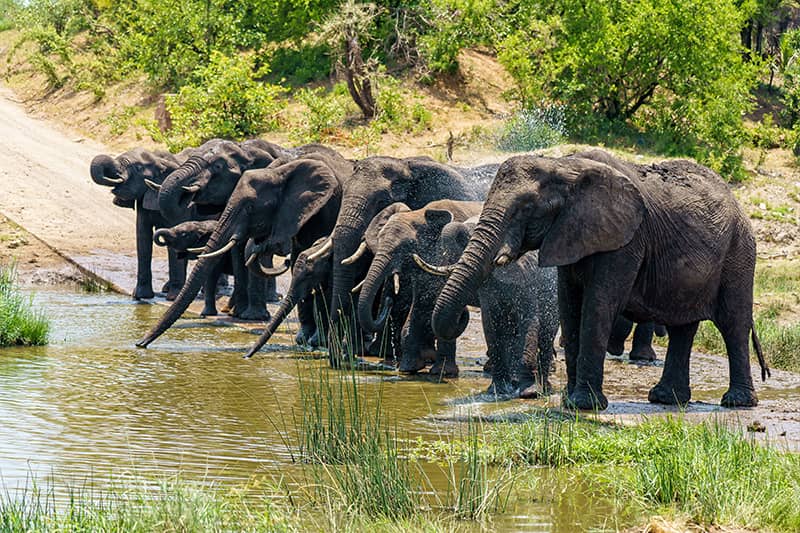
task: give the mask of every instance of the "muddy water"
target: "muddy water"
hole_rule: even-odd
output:
[[[289,333],[278,337],[278,343],[249,361],[240,357],[255,336],[230,327],[212,327],[200,320],[185,320],[146,350],[134,348],[134,343],[164,311],[161,306],[133,304],[128,298],[108,294],[90,295],[45,290],[35,297],[52,321],[51,345],[45,347],[0,349],[0,472],[4,488],[13,490],[24,486],[32,477],[96,483],[128,473],[144,478],[178,474],[183,479],[225,488],[242,485],[255,476],[300,478],[300,466],[292,462],[290,442],[294,442],[296,429],[291,417],[300,407],[297,374],[328,363],[291,350]],[[467,412],[490,412],[495,406],[470,401],[471,395],[486,388],[488,381],[468,368],[462,378],[445,383],[406,379],[390,373],[363,373],[358,376],[365,388],[382,387],[387,415],[397,422],[398,431],[408,437],[441,438],[453,434],[455,420]],[[590,502],[579,493],[556,508],[536,500],[522,486],[506,512],[495,524],[526,531],[572,530],[577,523],[587,527],[605,523],[611,508],[602,502]],[[439,468],[431,464],[428,475],[443,489],[446,484]],[[474,341],[472,346],[471,351],[480,355],[480,345]]]

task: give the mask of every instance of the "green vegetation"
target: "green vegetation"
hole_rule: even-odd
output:
[[[25,296],[20,293],[16,283],[16,270],[13,264],[9,266],[0,264],[0,347],[15,345],[44,345],[48,342],[49,322],[41,313],[33,310],[31,298]]]
[[[351,145],[369,145],[388,132],[416,133],[432,124],[432,113],[396,80],[410,78],[426,85],[459,73],[459,52],[475,46],[496,55],[516,83],[508,97],[524,112],[509,120],[501,144],[510,148],[541,145],[542,131],[532,132],[525,117],[556,108],[564,119],[554,131],[580,143],[641,147],[658,154],[692,156],[734,179],[742,178],[741,147],[748,142],[760,148],[777,144],[794,146],[799,136],[792,131],[800,113],[797,30],[783,31],[792,15],[778,0],[735,2],[731,0],[630,2],[598,1],[588,6],[575,0],[524,4],[485,0],[417,0],[400,4],[389,2],[359,3],[348,0],[287,0],[233,4],[219,0],[133,1],[82,0],[3,1],[0,5],[0,29],[15,25],[20,35],[6,55],[26,54],[24,66],[44,73],[51,89],[68,86],[103,98],[109,85],[144,74],[155,92],[176,93],[168,105],[176,120],[163,139],[174,150],[214,136],[239,138],[283,127],[296,140],[336,140]],[[743,125],[742,115],[751,109],[759,85],[777,93],[783,110],[751,134]],[[324,80],[334,71],[346,84],[309,88],[301,85]],[[297,100],[305,109],[295,114],[282,112],[287,100]],[[767,32],[780,37],[780,46],[764,47]]]
[[[576,479],[588,480],[595,494],[610,493],[628,509],[651,515],[657,513],[688,517],[698,524],[722,524],[794,532],[800,525],[800,511],[794,503],[800,496],[800,459],[797,455],[783,452],[768,444],[758,444],[753,437],[715,419],[692,425],[681,418],[653,418],[635,426],[622,427],[572,419],[559,418],[548,412],[544,413],[519,424],[504,423],[488,429],[481,438],[480,448],[483,460],[489,463],[557,467],[574,475],[569,487],[576,487]],[[462,455],[472,444],[466,442],[420,442],[416,453],[431,459]]]

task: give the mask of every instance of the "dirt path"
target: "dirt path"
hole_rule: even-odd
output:
[[[134,233],[135,215],[133,211],[112,205],[110,191],[93,183],[88,172],[90,160],[99,153],[108,152],[102,145],[58,129],[52,124],[29,116],[8,89],[0,88],[0,166],[0,212],[68,259],[112,282],[121,292],[130,293],[135,283],[135,242]],[[159,266],[166,256],[162,250],[157,250],[156,283],[163,282]],[[9,250],[7,255],[14,256],[14,250]]]

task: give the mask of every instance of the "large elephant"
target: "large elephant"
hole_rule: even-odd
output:
[[[430,317],[434,305],[422,306],[426,294],[434,283],[439,290],[444,283],[414,266],[413,254],[432,261],[442,228],[452,220],[463,221],[480,213],[482,203],[447,200],[437,200],[413,212],[403,203],[392,204],[380,212],[370,224],[365,234],[365,245],[373,252],[374,257],[361,287],[358,302],[358,317],[362,328],[369,332],[379,332],[385,328],[385,317],[391,316],[393,336],[394,356],[403,372],[415,372],[423,368],[428,361],[435,361],[430,373],[454,378],[459,372],[455,362],[455,342],[436,343],[430,325]],[[376,307],[378,318],[373,315]]]
[[[400,159],[388,157],[371,157],[359,161],[355,166],[354,176],[345,185],[340,212],[330,242],[334,252],[333,283],[331,308],[332,318],[335,324],[345,316],[348,323],[345,332],[340,332],[343,338],[356,340],[351,348],[354,353],[363,353],[360,328],[352,315],[352,291],[357,280],[362,278],[370,264],[366,259],[345,264],[341,262],[354,254],[362,241],[365,232],[373,217],[384,208],[395,202],[402,202],[412,209],[419,209],[433,201],[443,199],[466,200],[481,200],[485,195],[485,180],[469,180],[458,170],[426,158],[414,158]]]
[[[322,345],[326,337],[326,327],[328,323],[327,306],[330,296],[330,276],[332,269],[332,251],[329,249],[319,254],[326,238],[320,238],[312,247],[300,252],[291,268],[292,274],[291,284],[279,307],[267,323],[264,331],[257,342],[246,353],[245,358],[251,357],[265,345],[296,305],[298,309],[300,327],[295,339],[295,343],[315,347]],[[278,271],[266,271],[267,276],[279,275]],[[316,258],[309,260],[309,256],[317,254]]]
[[[582,409],[605,409],[608,401],[602,391],[605,351],[613,321],[620,312],[634,321],[655,321],[667,326],[669,341],[662,378],[649,392],[649,401],[664,404],[686,403],[690,400],[689,361],[693,339],[700,320],[713,320],[726,342],[731,381],[721,403],[725,406],[753,406],[758,403],[750,371],[749,340],[752,336],[764,380],[768,372],[754,327],[752,315],[755,242],[749,222],[724,181],[710,169],[682,159],[650,165],[632,165],[635,171],[629,174],[593,158],[571,156],[563,158],[520,156],[508,159],[498,171],[476,229],[440,295],[433,316],[433,331],[444,338],[455,338],[461,331],[465,300],[496,266],[506,264],[528,250],[538,249],[540,266],[558,266],[559,309],[567,363],[567,404]]]
[[[217,224],[217,220],[205,220],[203,221],[187,221],[168,228],[158,229],[154,234],[153,240],[158,245],[168,247],[176,253],[179,259],[196,259],[198,254],[191,249],[203,248],[211,236]],[[204,287],[204,307],[201,313],[202,316],[214,316],[218,314],[216,306],[216,295],[217,283],[221,274],[233,274],[232,260],[229,253],[217,266],[207,278]],[[231,298],[234,303],[237,299],[235,291]]]
[[[242,246],[252,237],[258,244],[283,255],[290,253],[293,259],[320,238],[331,232],[338,213],[341,200],[342,183],[352,175],[352,163],[338,155],[334,156],[321,153],[311,153],[301,158],[266,168],[245,172],[232,194],[206,247],[206,252],[200,256],[182,291],[161,319],[137,345],[143,347],[148,345],[173,324],[185,310],[199,290],[205,278],[224,254],[238,244]]]
[[[152,286],[152,265],[153,230],[172,225],[170,220],[163,216],[159,209],[157,194],[146,185],[146,180],[158,184],[185,161],[191,152],[185,151],[175,155],[168,152],[146,150],[142,148],[136,148],[114,157],[104,154],[95,156],[90,165],[90,175],[94,182],[111,188],[114,198],[113,203],[121,207],[134,208],[136,213],[137,281],[132,296],[136,299],[149,299],[155,296]],[[173,300],[181,289],[186,275],[186,261],[178,259],[175,253],[171,251],[168,253],[169,269],[169,279],[164,288],[168,300]],[[185,207],[176,213],[176,218],[185,220],[189,215],[189,209]]]

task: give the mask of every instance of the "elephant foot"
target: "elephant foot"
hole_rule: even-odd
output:
[[[137,300],[144,299],[151,299],[155,297],[155,294],[151,287],[143,286],[137,286],[134,291],[132,297]]]
[[[168,301],[174,301],[177,297],[180,291],[181,290],[171,290],[166,293],[165,299]]]
[[[650,390],[648,396],[648,402],[669,405],[687,405],[691,397],[691,389],[687,387],[685,390],[676,389],[660,382]]]
[[[549,396],[552,392],[552,388],[548,380],[546,380],[541,384],[536,382],[522,389],[520,393],[520,398],[525,399],[534,399]]]
[[[442,378],[454,378],[459,376],[459,369],[457,365],[454,361],[444,361],[446,362],[436,361],[429,371],[430,375]]]
[[[723,396],[721,401],[721,405],[728,408],[741,407],[754,407],[758,405],[758,399],[754,390],[747,388],[735,388],[731,387]]]
[[[647,345],[642,347],[634,347],[631,351],[628,358],[632,361],[654,361],[658,358],[652,346]]]
[[[610,355],[615,356],[621,356],[624,352],[624,339],[621,341],[612,340],[610,339],[607,346],[607,351]]]
[[[574,389],[566,398],[563,403],[568,408],[581,410],[600,411],[605,410],[608,405],[608,401],[604,394],[600,391],[596,392],[588,385],[577,385]]]
[[[313,348],[319,348],[325,346],[325,340],[324,336],[318,328],[308,339],[307,344]]]
[[[302,326],[295,336],[295,344],[303,346],[310,345],[310,338],[316,334],[316,328],[308,330]]]
[[[414,374],[422,370],[430,364],[435,362],[435,358],[426,357],[424,353],[421,353],[417,356],[403,356],[399,366],[399,371],[403,373]]]
[[[659,337],[664,337],[668,334],[666,327],[662,325],[656,325],[654,331],[655,335]]]
[[[492,382],[486,391],[487,394],[502,397],[506,397],[514,395],[517,391],[517,387],[509,380],[493,380]]]
[[[214,307],[210,307],[206,306],[201,312],[201,316],[205,317],[208,316],[217,316],[218,312],[216,308]]]
[[[248,307],[237,317],[243,320],[262,321],[267,321],[270,317],[270,313],[264,308],[257,308]]]

